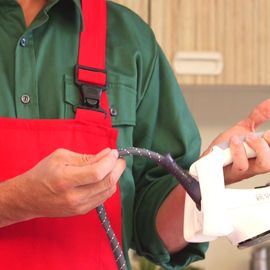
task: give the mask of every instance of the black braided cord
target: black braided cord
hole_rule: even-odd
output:
[[[158,153],[145,149],[133,147],[127,148],[118,150],[120,157],[129,156],[135,156],[144,157],[149,159],[155,162],[162,167],[177,179],[180,184],[181,184],[192,199],[196,204],[199,210],[201,206],[201,194],[200,189],[199,182],[187,172],[183,169],[177,165],[177,164],[173,159],[169,153],[163,156]]]
[[[119,242],[112,228],[105,209],[103,203],[96,208],[96,210],[97,212],[100,220],[103,226],[108,238],[110,242],[111,247],[117,266],[119,270],[126,270],[127,268],[127,266],[125,258],[123,254],[123,252]]]
[[[199,185],[198,181],[194,178],[187,172],[177,165],[169,153],[163,156],[158,153],[145,149],[133,147],[128,148],[118,150],[120,158],[127,156],[135,156],[144,157],[149,159],[155,162],[160,166],[167,170],[171,175],[173,175],[184,188],[189,195],[196,204],[199,211],[201,207],[201,194]],[[96,208],[98,215],[106,233],[110,242],[110,243],[117,266],[119,270],[127,270],[127,264],[122,250],[119,242],[112,228],[109,220],[107,216],[106,211],[103,204],[102,204]]]

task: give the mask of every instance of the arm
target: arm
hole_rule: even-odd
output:
[[[157,230],[162,240],[170,253],[174,253],[184,248],[187,244],[183,236],[183,227],[184,213],[185,193],[184,189],[179,185],[177,185],[162,204],[158,212],[156,220],[156,224]]]
[[[240,121],[236,125],[222,133],[213,141],[209,147],[203,154],[203,155],[207,154],[214,145],[229,140],[233,159],[233,164],[223,169],[227,185],[253,176],[258,174],[265,173],[270,171],[270,130],[264,133],[263,137],[258,137],[253,133],[258,126],[270,119],[270,99],[269,99],[255,107],[255,108],[247,118]],[[159,209],[157,217],[157,229],[164,243],[170,252],[175,252],[183,248],[187,244],[184,239],[182,234],[183,228],[183,209],[185,193],[181,187],[179,186],[172,191]],[[246,143],[256,152],[257,156],[256,158],[248,160],[243,146],[238,136],[246,134]],[[177,215],[174,213],[180,213]]]
[[[182,230],[183,224],[184,203],[185,193],[174,178],[162,169],[145,160],[134,158],[134,172],[136,184],[135,223],[135,233],[136,247],[139,254],[147,257],[156,263],[161,265],[167,269],[178,269],[174,267],[182,266],[195,260],[204,258],[204,253],[207,245],[204,243],[187,245],[183,238],[183,234]],[[161,51],[157,49],[156,57],[151,74],[151,79],[148,84],[138,107],[137,118],[137,123],[134,133],[134,145],[143,148],[147,148],[162,154],[170,152],[172,156],[182,168],[187,169],[199,157],[200,147],[200,137],[195,123],[185,101],[175,77]],[[170,255],[177,252],[177,254]]]

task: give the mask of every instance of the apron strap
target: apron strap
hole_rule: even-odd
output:
[[[106,87],[107,76],[106,73],[106,43],[107,21],[107,15],[106,0],[82,0],[83,27],[80,36],[78,63],[75,70],[75,81],[77,85],[79,85],[82,98],[82,103],[80,107],[87,109],[90,109],[102,112],[108,111],[108,108],[101,109],[100,101],[103,91]]]

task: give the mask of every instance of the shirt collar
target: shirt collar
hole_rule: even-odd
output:
[[[47,7],[46,7],[48,10],[53,6],[60,1],[67,1],[65,0],[48,0],[47,5]],[[79,9],[80,13],[81,14],[82,14],[81,9],[81,1],[79,0],[72,0],[77,8]]]
[[[56,3],[60,1],[60,0],[48,0],[47,7],[49,6],[50,7],[54,6]],[[81,0],[72,0],[80,11],[81,13]],[[7,2],[11,3],[13,2],[17,2],[17,0],[0,0],[0,2]],[[64,1],[66,0],[61,0],[63,1]]]
[[[81,10],[81,1],[79,0],[73,0],[73,1]]]
[[[81,24],[83,28],[83,19],[81,5],[81,0],[71,0],[73,1],[75,5],[74,7],[78,9],[80,16],[81,20]],[[45,8],[46,12],[47,12],[56,4],[60,1],[67,1],[65,0],[48,0],[47,5]]]
[[[81,20],[81,26],[83,29],[83,19],[81,5],[81,0],[71,0],[73,1],[75,5],[74,8],[77,8],[79,12]],[[56,4],[60,1],[67,1],[65,0],[48,0],[47,4],[44,10],[46,11],[44,12],[47,12]],[[17,5],[17,0],[0,0],[0,3],[7,3],[11,4],[13,3]]]
[[[82,11],[81,4],[81,0],[73,0],[73,1],[75,5],[78,9],[80,14],[81,22],[81,29],[83,29],[83,24],[84,26]],[[67,0],[63,0],[65,1]]]

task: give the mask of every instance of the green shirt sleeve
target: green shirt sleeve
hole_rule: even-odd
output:
[[[152,66],[144,89],[141,93],[141,97],[137,112],[137,124],[134,131],[134,145],[140,147],[149,149],[164,154],[169,152],[181,167],[188,169],[191,163],[199,157],[200,147],[200,138],[198,130],[182,94],[177,81],[164,55],[158,45],[156,45]],[[196,260],[204,258],[204,254],[207,246],[206,244],[191,244],[177,254],[171,256],[164,246],[157,233],[155,225],[155,220],[158,209],[164,200],[172,190],[178,183],[173,178],[160,168],[146,160],[134,158],[134,172],[136,184],[135,211],[134,238],[136,245],[137,252],[146,257],[155,263],[161,265],[166,269],[178,269]]]

